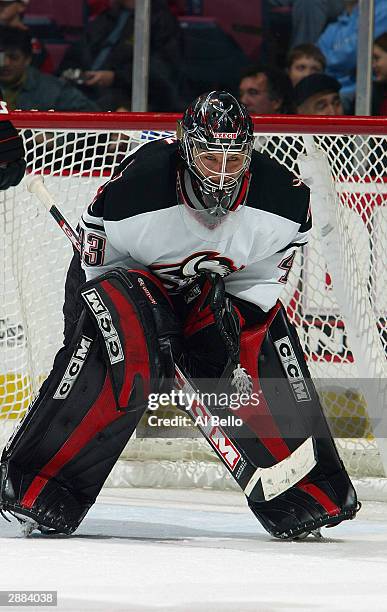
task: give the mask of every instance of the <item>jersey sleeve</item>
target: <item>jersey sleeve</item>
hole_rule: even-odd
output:
[[[268,312],[275,304],[279,298],[285,286],[296,257],[298,249],[304,247],[307,243],[312,224],[310,209],[308,209],[302,222],[289,243],[275,252],[269,253],[263,258],[228,276],[225,280],[226,291],[230,294],[260,307],[264,312]]]
[[[91,280],[117,266],[131,266],[130,252],[114,248],[105,231],[103,216],[98,215],[97,205],[102,203],[94,201],[86,210],[82,216],[79,225],[80,229],[81,257],[81,265],[85,272],[87,280]],[[104,196],[99,196],[102,200]]]
[[[111,181],[108,181],[106,184],[100,187],[94,200],[87,208],[82,215],[79,225],[79,232],[81,247],[81,264],[86,276],[86,280],[91,280],[115,267],[128,264],[130,257],[129,250],[114,244],[107,234],[105,226],[104,211]]]
[[[88,281],[116,267],[121,266],[131,267],[135,262],[131,256],[126,236],[122,236],[118,229],[120,213],[112,224],[110,217],[112,209],[120,211],[121,201],[127,202],[129,190],[125,178],[142,145],[133,150],[118,167],[112,178],[100,187],[93,201],[84,212],[80,220],[79,227],[81,250],[81,265],[85,272]],[[106,218],[110,219],[108,224]]]

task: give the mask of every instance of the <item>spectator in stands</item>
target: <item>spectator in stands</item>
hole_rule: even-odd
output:
[[[315,43],[321,33],[329,22],[334,21],[344,9],[344,0],[268,0],[272,8],[292,6],[291,20],[292,24],[291,48],[306,43]]]
[[[375,39],[373,49],[373,60],[372,64],[375,77],[373,89],[372,110],[372,115],[378,115],[387,116],[387,31]]]
[[[358,25],[359,15],[358,0],[345,0],[346,8],[335,23],[329,24],[318,40],[318,45],[326,58],[327,64],[326,72],[337,79],[341,85],[340,94],[345,108],[348,113],[352,110],[356,86],[356,72]],[[387,0],[375,0],[374,38],[378,37],[387,30]]]
[[[23,16],[29,3],[29,0],[0,0],[0,25],[6,26],[28,31],[28,27],[23,23]],[[54,64],[44,44],[34,36],[32,36],[32,65],[34,66],[43,72],[50,73],[54,71]]]
[[[262,66],[256,66],[247,69],[242,78],[239,85],[239,99],[247,108],[250,114],[287,114],[295,112],[292,99],[292,87],[288,76],[283,72],[274,67]]]
[[[343,115],[344,113],[339,93],[340,89],[340,83],[335,79],[325,74],[313,74],[301,80],[294,88],[294,96],[298,114],[307,115]]]
[[[2,25],[7,25],[11,27],[16,27],[22,29],[26,29],[26,27],[22,21],[22,16],[24,13],[29,2],[29,0],[0,0],[0,21]]]
[[[66,78],[72,79],[76,73],[77,84],[82,86],[82,90],[99,102],[104,110],[113,110],[111,104],[112,92],[131,97],[133,50],[134,18],[134,0],[113,0],[112,7],[99,14],[89,25],[84,35],[67,50],[59,68],[59,73]],[[182,110],[186,105],[186,100],[180,95],[180,87],[184,72],[180,66],[181,50],[179,44],[179,31],[177,22],[170,12],[165,0],[151,0],[151,28],[149,96],[151,110],[163,111],[172,110]],[[80,84],[79,71],[82,75]]]
[[[44,111],[53,109],[59,111],[94,111],[99,110],[97,105],[72,86],[56,77],[42,73],[31,65],[32,55],[31,38],[28,32],[20,29],[0,26],[0,48],[3,52],[2,64],[0,66],[0,86],[9,109],[15,109],[28,110],[35,109]]]
[[[318,47],[312,44],[306,43],[293,48],[287,55],[286,66],[286,70],[293,86],[293,87],[301,80],[310,74],[323,73],[325,70],[326,63],[325,58]]]

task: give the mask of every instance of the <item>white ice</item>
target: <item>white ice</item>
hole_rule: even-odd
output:
[[[243,498],[238,492],[150,490],[146,489],[126,490],[105,490],[76,533],[69,537],[48,537],[37,534],[23,539],[16,523],[0,522],[0,590],[57,590],[59,610],[120,610],[142,612],[153,610],[173,612],[252,612],[387,611],[387,505],[381,502],[365,503],[357,518],[330,530],[325,528],[323,541],[286,542],[272,539],[260,526],[246,506]],[[25,610],[51,610],[55,608],[13,608],[0,609]]]

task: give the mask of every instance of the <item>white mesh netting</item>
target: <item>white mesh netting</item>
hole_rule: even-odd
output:
[[[296,326],[325,411],[329,417],[342,456],[351,474],[359,477],[384,475],[383,465],[373,433],[372,408],[368,405],[361,379],[386,373],[387,334],[386,327],[387,308],[385,255],[387,248],[387,137],[372,135],[317,135],[315,139],[316,145],[328,153],[338,196],[336,218],[340,239],[339,250],[343,268],[351,281],[348,301],[354,324],[367,342],[367,361],[373,364],[365,370],[358,356],[354,356],[343,315],[325,262],[323,249],[314,229],[308,246],[297,254],[284,296],[290,318]],[[0,193],[0,222],[2,267],[0,281],[0,448],[25,411],[49,371],[62,337],[62,308],[66,270],[72,253],[70,244],[51,217],[27,190],[25,181],[20,186]],[[99,185],[106,181],[126,152],[141,142],[172,134],[159,132],[122,130],[51,129],[22,129],[28,154],[28,173],[43,173],[46,184],[66,217],[75,226],[83,209],[93,198]],[[107,484],[130,484],[136,486],[234,486],[206,442],[196,438],[142,438],[138,435],[129,445]],[[267,152],[297,174],[296,154],[305,152],[301,128],[300,135],[258,134],[255,148]]]

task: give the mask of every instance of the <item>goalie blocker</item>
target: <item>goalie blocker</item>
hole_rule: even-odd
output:
[[[86,305],[70,345],[58,352],[52,371],[22,423],[4,450],[1,462],[0,508],[44,531],[70,534],[76,529],[94,501],[147,406],[148,394],[167,390],[174,371],[171,348],[176,356],[180,350],[180,324],[174,314],[167,295],[155,278],[147,272],[116,269],[82,286],[81,295]],[[202,431],[223,460],[219,435],[234,447],[238,460],[232,464],[224,463],[245,493],[250,507],[267,531],[276,537],[291,538],[308,533],[323,525],[334,525],[355,515],[357,508],[356,494],[340,460],[305,365],[297,338],[287,321],[283,308],[278,304],[271,312],[266,322],[242,331],[240,349],[241,363],[253,377],[255,392],[261,394],[259,406],[240,406],[237,416],[243,420],[243,426]],[[294,370],[298,367],[298,381],[303,380],[305,396],[297,398]],[[181,370],[176,367],[176,385],[183,387]],[[297,435],[289,433],[289,422],[294,424]],[[234,415],[232,411],[222,409],[220,416]]]

